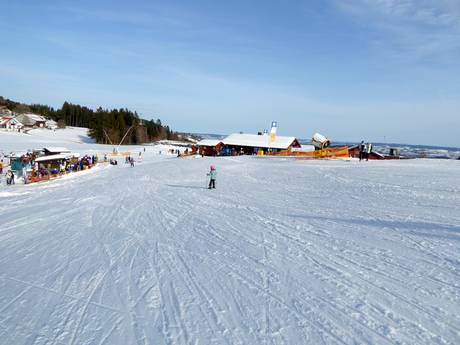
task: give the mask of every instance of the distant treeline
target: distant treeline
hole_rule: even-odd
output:
[[[28,105],[12,101],[4,98],[0,96],[0,106],[5,106],[12,111],[20,113],[30,112],[39,114],[49,119],[57,121],[59,127],[69,126],[84,127],[89,128],[89,135],[99,143],[110,144],[118,144],[126,134],[122,144],[138,144],[157,140],[166,139],[175,140],[179,138],[179,134],[174,132],[167,126],[163,125],[159,119],[155,120],[146,120],[139,118],[138,113],[125,109],[104,109],[100,107],[95,111],[87,107],[73,104],[65,102],[60,109],[56,109],[47,105],[35,104]]]

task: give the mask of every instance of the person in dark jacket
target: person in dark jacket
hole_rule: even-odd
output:
[[[7,173],[7,180],[6,178],[7,185],[10,185],[15,184],[15,176],[12,170],[9,170]]]
[[[364,158],[365,150],[365,145],[364,141],[361,141],[361,144],[359,146],[359,159],[361,162]]]

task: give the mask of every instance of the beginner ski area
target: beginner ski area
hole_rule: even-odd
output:
[[[247,157],[211,158],[178,158],[158,153],[158,149],[148,146],[142,161],[132,168],[120,161],[118,166],[104,165],[48,182],[29,185],[2,186],[0,192],[0,344],[30,345],[61,344],[74,345],[185,344],[460,344],[460,163],[452,160],[419,160],[368,162],[346,161],[301,161]],[[208,190],[206,173],[212,163],[218,170],[216,190]],[[78,147],[96,150],[102,146],[86,143]]]

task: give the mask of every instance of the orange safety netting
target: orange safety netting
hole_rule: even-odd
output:
[[[349,158],[349,153],[348,146],[342,146],[344,147],[328,148],[318,150],[305,152],[297,151],[285,151],[274,153],[269,153],[265,155],[270,156],[295,157],[301,159],[326,159],[343,158]]]

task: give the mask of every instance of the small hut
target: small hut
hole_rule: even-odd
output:
[[[60,173],[66,165],[66,163],[75,164],[78,160],[79,154],[65,153],[60,154],[47,155],[40,157],[36,158],[34,162],[37,164],[38,171],[43,171],[44,169],[47,173],[56,174]]]

